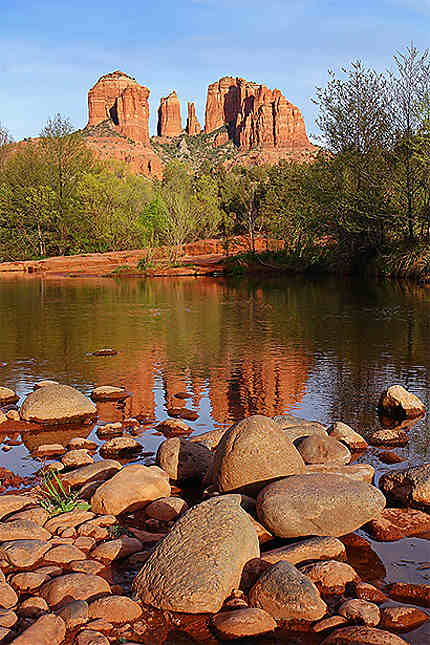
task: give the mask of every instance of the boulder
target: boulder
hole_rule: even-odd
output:
[[[159,498],[169,496],[170,490],[167,473],[155,466],[148,467],[138,464],[134,464],[123,468],[109,480],[98,487],[91,500],[92,511],[96,513],[118,515],[124,512],[131,512],[143,508],[150,502]]]
[[[101,480],[107,480],[122,468],[122,466],[118,461],[112,460],[103,460],[89,465],[80,467],[69,473],[62,475],[61,480],[69,484],[73,488],[81,486],[90,482]]]
[[[250,605],[263,609],[276,619],[285,620],[300,620],[311,621],[318,620],[326,614],[327,606],[322,600],[316,587],[311,580],[292,565],[284,561],[273,565],[263,573],[252,588],[249,594]]]
[[[350,462],[351,458],[351,454],[348,448],[342,443],[331,437],[325,437],[314,434],[306,437],[302,437],[294,441],[294,444],[301,455],[306,464],[339,464],[344,465]]]
[[[25,495],[0,495],[0,520],[11,514],[21,510],[35,504],[37,500],[33,497]]]
[[[53,425],[73,423],[74,424],[85,423],[95,419],[97,415],[96,408],[92,402],[80,392],[74,388],[66,385],[48,385],[34,391],[26,397],[21,408],[21,416],[24,421],[35,422],[44,425]]]
[[[155,430],[159,432],[167,437],[173,437],[179,435],[188,435],[193,432],[192,428],[181,419],[174,419],[168,418],[163,421],[156,426]]]
[[[162,521],[170,521],[175,520],[187,510],[188,510],[188,505],[184,500],[178,497],[171,496],[171,497],[162,498],[150,503],[145,509],[146,515],[150,518]]]
[[[352,626],[342,628],[334,631],[323,641],[321,645],[407,645],[406,641],[399,637],[384,630],[365,626]]]
[[[97,432],[98,439],[102,439],[114,437],[118,437],[122,436],[124,432],[122,422],[116,422],[114,423],[109,423],[98,427]]]
[[[359,581],[359,577],[355,570],[347,563],[332,560],[314,563],[300,567],[300,570],[313,581],[321,593],[329,595],[336,594],[340,594],[344,593],[347,584]]]
[[[212,621],[215,629],[224,639],[231,639],[256,636],[262,634],[272,631],[277,628],[276,621],[265,611],[258,608],[251,608],[247,607],[238,609],[231,611],[224,611],[214,616]]]
[[[18,601],[18,597],[14,589],[10,585],[5,582],[0,583],[0,610],[8,610],[12,608],[16,605]]]
[[[128,436],[123,436],[109,439],[100,447],[100,454],[103,458],[118,457],[123,457],[133,453],[140,452],[143,448],[143,446],[132,438]]]
[[[61,460],[64,465],[69,468],[75,468],[91,464],[95,461],[88,453],[87,449],[83,448],[77,449],[70,450],[63,456]]]
[[[270,482],[304,471],[304,462],[297,450],[281,429],[272,419],[259,415],[255,415],[244,419],[233,426],[224,434],[216,450],[212,473],[213,481],[221,492],[238,492],[254,496]]]
[[[19,397],[17,396],[15,391],[9,388],[5,387],[0,387],[0,406],[16,403],[19,399]]]
[[[402,419],[407,418],[415,418],[424,414],[424,405],[420,399],[413,394],[409,392],[401,385],[395,385],[390,387],[382,393],[378,405],[379,409],[384,415]]]
[[[374,446],[395,447],[401,447],[406,445],[409,441],[408,434],[404,430],[395,428],[396,429],[383,429],[372,432],[369,436],[369,441],[370,445]]]
[[[46,530],[33,521],[24,519],[17,519],[7,522],[0,522],[0,542],[4,542],[14,540],[48,540],[52,535]]]
[[[106,385],[94,388],[91,394],[92,401],[116,401],[128,398],[129,395],[125,389],[125,388]]]
[[[213,430],[190,437],[188,441],[200,443],[205,446],[210,450],[212,450],[217,447],[221,439],[227,430],[227,428],[217,428]]]
[[[379,516],[385,505],[385,498],[379,490],[369,484],[337,475],[321,474],[295,475],[269,485],[261,491],[257,499],[257,514],[260,521],[277,537],[288,538],[311,536],[331,536],[338,537],[354,531],[369,521]]]
[[[416,584],[400,582],[395,582],[390,584],[385,588],[385,592],[389,594],[390,598],[399,601],[407,602],[411,604],[419,605],[430,608],[430,584]]]
[[[327,432],[329,436],[343,443],[352,451],[363,451],[367,449],[368,445],[365,439],[348,425],[342,422],[336,422],[327,428]]]
[[[395,607],[386,607],[382,609],[381,626],[385,629],[402,632],[411,631],[417,628],[429,620],[429,615],[425,612],[417,608],[409,606],[397,606]]]
[[[430,514],[411,508],[385,508],[380,517],[372,521],[366,525],[365,529],[373,539],[384,542],[389,541],[393,541],[407,537],[411,537],[430,532]]]
[[[357,481],[361,481],[371,483],[374,477],[375,469],[370,464],[354,463],[345,465],[339,464],[325,463],[327,464],[311,464],[307,465],[304,474],[321,473],[325,473],[343,476]]]
[[[93,601],[89,606],[89,619],[103,619],[113,624],[122,624],[136,621],[142,614],[142,610],[138,604],[130,598],[123,596],[114,595],[102,598]]]
[[[88,622],[88,603],[84,600],[75,600],[63,606],[56,614],[61,617],[65,624],[67,631],[80,627]]]
[[[156,547],[133,582],[133,590],[141,601],[160,609],[196,614],[218,612],[226,599],[234,589],[238,589],[245,564],[259,556],[259,544],[255,530],[245,511],[240,506],[241,500],[240,496],[227,495],[207,500],[194,507],[182,516],[167,535]]]
[[[33,540],[16,540],[4,542],[0,545],[0,559],[4,559],[11,565],[19,569],[24,569],[29,568],[36,564],[51,547],[52,546],[49,542],[31,539]]]
[[[399,470],[392,470],[382,475],[379,481],[379,486],[386,496],[395,501],[405,505],[420,508],[430,507],[430,464],[423,465]]]
[[[160,446],[157,452],[156,462],[169,476],[174,481],[181,482],[194,479],[199,480],[203,480],[212,464],[214,456],[212,452],[206,447],[197,442],[176,437],[165,440]]]
[[[339,607],[338,612],[339,614],[355,624],[363,624],[371,627],[376,626],[379,624],[381,617],[381,612],[376,604],[360,599],[348,599]]]

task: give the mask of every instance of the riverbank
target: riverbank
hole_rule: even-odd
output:
[[[235,638],[253,637],[261,645],[284,643],[339,645],[355,644],[394,645],[427,643],[430,599],[429,585],[396,578],[386,557],[394,548],[406,558],[412,542],[424,558],[430,527],[430,498],[422,484],[430,479],[430,463],[415,468],[403,463],[402,451],[415,420],[423,414],[423,403],[400,387],[388,390],[380,400],[384,426],[365,437],[341,422],[326,425],[287,414],[272,417],[253,415],[230,427],[195,433],[185,420],[196,414],[185,405],[186,392],[176,392],[177,407],[153,429],[163,438],[155,455],[145,455],[142,447],[149,420],[127,417],[126,404],[133,394],[122,387],[100,386],[93,389],[89,399],[74,388],[41,381],[19,405],[14,390],[0,387],[0,432],[5,429],[3,445],[13,449],[9,436],[37,437],[29,446],[39,472],[21,482],[9,477],[7,493],[0,496],[0,605],[0,643],[52,645],[98,645],[184,643],[220,644]],[[375,478],[375,449],[381,462],[393,464]],[[114,409],[121,420],[106,423]],[[399,411],[404,421],[394,420]]]

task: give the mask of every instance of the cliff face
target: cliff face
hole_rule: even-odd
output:
[[[150,92],[148,88],[138,84],[135,79],[119,71],[109,74],[102,76],[88,93],[88,104],[89,114],[88,127],[94,127],[105,121],[109,121],[111,126],[118,132],[134,141],[149,146],[149,130],[148,126],[149,110],[148,100]]]
[[[161,99],[159,108],[158,109],[158,116],[157,135],[163,137],[175,137],[180,135],[182,131],[180,108],[180,103],[175,91],[173,91],[168,96]]]
[[[228,127],[230,137],[242,151],[249,150],[258,147],[264,149],[285,149],[294,150],[312,147],[307,137],[304,121],[299,109],[286,100],[280,91],[276,89],[272,91],[265,86],[250,82],[240,78],[225,77],[209,86],[206,106],[205,127],[205,132],[208,133],[224,125]]]
[[[188,102],[188,112],[186,128],[186,133],[191,136],[199,134],[201,131],[201,127],[199,122],[197,119],[195,111],[195,106],[193,102]]]

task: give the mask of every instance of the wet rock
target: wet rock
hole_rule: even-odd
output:
[[[8,610],[12,608],[16,605],[18,601],[18,597],[16,593],[12,587],[8,584],[4,582],[0,584],[0,608]]]
[[[40,591],[41,597],[45,599],[50,607],[57,607],[72,600],[91,600],[99,596],[110,594],[110,586],[104,579],[98,576],[79,573],[72,573],[56,577],[43,585]]]
[[[417,507],[430,507],[430,464],[423,465],[399,470],[392,470],[382,475],[379,481],[379,485],[384,494],[391,499],[408,506]]]
[[[188,435],[192,433],[192,428],[187,424],[183,421],[179,419],[166,419],[157,425],[155,429],[156,431],[161,433],[167,437],[172,437],[180,435]]]
[[[212,620],[215,629],[225,639],[249,637],[267,633],[276,629],[276,621],[264,610],[257,608],[242,608],[232,611],[225,611],[214,616]]]
[[[17,638],[13,641],[13,645],[43,645],[60,645],[65,637],[65,625],[63,620],[59,617],[52,614],[48,614],[39,618]]]
[[[21,408],[21,416],[23,420],[35,422],[46,425],[53,425],[63,423],[84,423],[96,418],[96,407],[84,395],[77,390],[69,386],[63,385],[49,385],[36,390],[26,397]]]
[[[43,584],[49,579],[49,575],[32,572],[23,572],[12,576],[11,581],[11,585],[20,593],[29,592],[33,592],[37,590]]]
[[[430,584],[414,584],[399,582],[388,584],[384,591],[389,594],[390,598],[399,601],[403,601],[419,605],[426,607],[430,607]]]
[[[406,537],[410,537],[422,534],[430,531],[430,515],[421,511],[410,508],[386,508],[379,518],[368,523],[365,528],[371,537],[376,540],[385,542],[398,540]]]
[[[370,445],[374,446],[397,447],[405,446],[409,440],[408,434],[404,430],[400,429],[383,429],[372,432],[369,437],[369,441]]]
[[[116,401],[124,399],[128,397],[129,395],[125,389],[125,388],[106,385],[94,388],[91,394],[92,401]]]
[[[69,468],[74,468],[87,465],[94,463],[94,459],[89,455],[87,449],[75,449],[71,450],[64,455],[61,460],[64,465]]]
[[[240,496],[229,495],[210,499],[194,507],[179,519],[170,532],[155,548],[134,581],[133,590],[141,601],[158,608],[187,613],[217,613],[233,589],[239,588],[242,571],[246,563],[259,556],[259,546],[255,530],[244,511],[240,508]]]
[[[109,423],[102,426],[98,427],[97,432],[98,439],[102,439],[122,436],[124,434],[124,430],[121,422],[117,422],[113,423]]]
[[[107,480],[122,468],[121,464],[114,460],[102,460],[90,465],[81,467],[69,473],[62,475],[61,479],[67,483],[73,488],[75,488],[96,480]]]
[[[407,645],[405,641],[399,637],[388,632],[377,628],[364,626],[353,626],[351,627],[346,627],[336,630],[325,639],[321,645]]]
[[[91,451],[95,451],[97,448],[97,443],[88,439],[79,437],[74,437],[68,442],[66,446],[68,450],[79,450],[83,449]]]
[[[381,604],[387,601],[388,597],[381,590],[367,582],[360,581],[352,583],[352,593],[359,599],[365,600],[377,604]]]
[[[101,456],[105,458],[116,457],[122,457],[128,454],[138,452],[144,449],[142,445],[130,437],[124,436],[113,438],[108,440],[101,446],[100,451]]]
[[[250,605],[266,610],[274,619],[315,621],[322,618],[326,612],[327,606],[322,600],[316,587],[311,580],[292,565],[287,562],[279,562],[266,570],[257,581],[249,593]]]
[[[4,542],[14,540],[48,540],[51,536],[50,532],[43,528],[33,521],[24,519],[17,519],[9,522],[0,522],[0,542]]]
[[[400,463],[405,461],[405,459],[394,452],[390,451],[384,451],[379,453],[378,457],[381,462],[388,464]]]
[[[358,481],[372,483],[375,471],[373,467],[369,464],[356,463],[347,465],[326,463],[328,464],[316,464],[306,465],[305,474],[318,473],[329,473],[346,477]]]
[[[33,452],[33,457],[41,459],[54,456],[60,456],[66,454],[66,449],[60,444],[45,444],[37,447]]]
[[[155,466],[148,467],[136,464],[125,467],[121,470],[108,481],[101,485],[94,494],[91,501],[92,510],[96,513],[117,515],[121,513],[134,511],[144,507],[150,502],[161,497],[169,496],[170,490],[167,473]]]
[[[349,463],[351,459],[351,454],[348,448],[342,443],[331,437],[325,437],[313,434],[313,435],[297,439],[294,444],[301,455],[306,464],[324,464],[328,463],[345,464]]]
[[[171,438],[164,441],[158,449],[156,459],[157,464],[169,475],[170,479],[179,482],[196,479],[203,480],[212,464],[214,456],[212,452],[206,447],[199,443],[181,438]]]
[[[75,560],[85,560],[86,554],[75,546],[70,544],[65,544],[56,546],[49,550],[44,556],[44,562],[48,564],[67,564]]]
[[[424,413],[424,405],[420,399],[413,394],[409,392],[401,385],[395,385],[390,387],[382,393],[379,402],[379,410],[388,416],[392,416],[400,419],[407,418],[413,418],[420,416]]]
[[[385,505],[385,498],[379,490],[368,484],[337,475],[323,474],[295,475],[268,485],[257,497],[257,514],[259,519],[274,535],[284,538],[311,536],[330,536],[337,537],[356,530],[371,519],[379,516]]]
[[[269,418],[261,415],[255,415],[244,419],[233,426],[225,433],[216,450],[213,468],[213,481],[221,492],[238,492],[254,496],[270,482],[291,475],[303,472],[304,468],[303,460],[295,447],[275,422]]]
[[[170,497],[162,498],[150,503],[145,509],[145,513],[149,518],[153,518],[162,521],[174,521],[188,509],[188,505],[182,498],[172,496]]]
[[[194,411],[184,408],[179,407],[177,408],[169,408],[167,411],[168,415],[172,417],[185,419],[190,421],[194,421],[198,419],[198,413]]]
[[[88,622],[88,603],[84,600],[76,600],[67,604],[57,612],[57,615],[62,618],[65,624],[66,630],[67,631],[74,629]]]
[[[403,632],[411,631],[417,628],[429,620],[429,615],[423,611],[417,608],[408,606],[397,606],[395,607],[386,607],[382,609],[381,627],[389,630]]]
[[[343,443],[352,451],[363,451],[367,449],[368,445],[365,439],[348,425],[342,422],[336,422],[327,428],[327,432],[330,437],[334,438]]]
[[[355,624],[362,624],[373,627],[379,624],[381,617],[380,611],[377,605],[361,599],[349,599],[342,603],[338,610],[339,614]]]
[[[137,620],[142,614],[142,610],[138,604],[130,598],[123,596],[114,595],[93,601],[89,606],[89,619],[101,619],[106,620],[113,624],[118,624],[131,623]]]
[[[9,388],[5,387],[0,387],[0,406],[2,406],[16,403],[19,399],[15,391]]]
[[[29,496],[23,495],[0,495],[0,520],[11,514],[21,510],[25,508],[35,504],[35,498]]]
[[[120,538],[113,540],[102,542],[91,551],[91,557],[107,565],[114,561],[127,557],[141,550],[142,548],[142,544],[138,539],[125,536],[121,536]]]
[[[340,594],[344,592],[347,584],[358,580],[358,575],[354,569],[346,563],[331,560],[307,565],[300,567],[300,570],[312,580],[321,593],[329,595]]]
[[[118,351],[112,348],[102,348],[93,352],[92,355],[101,357],[102,356],[112,356],[117,355]]]
[[[331,630],[334,628],[339,627],[345,625],[348,621],[342,616],[334,615],[327,618],[324,618],[316,623],[312,626],[312,630],[316,633],[321,633],[325,631]]]
[[[8,563],[19,569],[25,569],[34,566],[52,546],[49,542],[37,540],[13,540],[15,541],[5,542],[0,545],[0,558],[7,560]]]
[[[345,547],[341,541],[333,537],[314,537],[299,542],[281,547],[261,554],[261,559],[272,564],[281,561],[286,561],[294,565],[307,561],[312,560],[345,559],[346,554]]]

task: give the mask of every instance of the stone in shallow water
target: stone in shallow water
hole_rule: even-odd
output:
[[[95,401],[115,401],[123,399],[128,397],[129,395],[125,389],[126,388],[106,385],[94,388],[91,394],[91,398]]]
[[[348,425],[342,422],[336,422],[327,429],[328,435],[343,443],[352,451],[363,451],[367,449],[368,445],[365,439]]]
[[[403,632],[412,631],[429,620],[429,615],[424,611],[414,607],[408,606],[399,606],[395,607],[387,607],[382,609],[382,613],[381,626],[386,629],[396,631]]]
[[[402,418],[414,418],[423,414],[424,412],[424,405],[420,399],[413,394],[409,392],[401,385],[395,385],[390,387],[382,393],[379,402],[379,409],[387,415]]]
[[[372,519],[379,516],[385,505],[385,498],[379,490],[369,484],[338,475],[313,473],[315,474],[295,475],[268,485],[257,497],[257,514],[259,519],[275,536],[289,538],[322,535],[338,537],[354,531]]]
[[[314,584],[311,580],[292,565],[284,561],[276,564],[267,569],[260,577],[249,593],[249,598],[251,605],[266,610],[274,619],[312,621],[321,619],[325,615],[327,608]]]
[[[18,401],[19,399],[14,390],[4,387],[0,387],[0,405],[3,405],[12,404]]]
[[[83,423],[96,418],[96,409],[93,403],[79,391],[69,386],[63,385],[49,385],[36,390],[28,395],[24,401],[21,408],[21,416],[23,420],[35,422],[47,425],[54,425],[62,423]]]
[[[423,465],[399,470],[392,470],[382,475],[379,481],[379,486],[387,497],[408,506],[419,508],[425,507],[430,507],[430,464]]]
[[[90,456],[85,448],[80,449],[75,449],[71,450],[65,454],[62,458],[62,462],[66,467],[70,468],[74,468],[94,463],[94,459]]]
[[[142,445],[130,437],[124,436],[109,439],[101,446],[100,451],[101,456],[105,458],[116,457],[120,457],[134,452],[138,452],[143,449]]]
[[[375,446],[396,447],[400,447],[404,446],[408,443],[409,439],[408,434],[404,430],[400,429],[382,429],[373,432],[369,437],[369,441],[370,445]]]
[[[259,545],[256,532],[246,513],[240,507],[241,499],[239,495],[227,495],[221,497],[213,498],[199,504],[190,510],[178,520],[170,532],[156,547],[133,582],[133,590],[141,601],[158,608],[187,613],[215,613],[219,611],[227,597],[239,586],[244,566],[251,560],[259,557]]]

